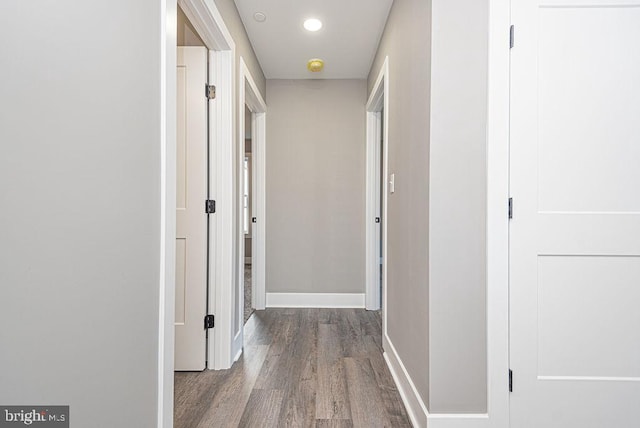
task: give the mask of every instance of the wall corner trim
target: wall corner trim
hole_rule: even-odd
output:
[[[428,423],[429,413],[426,405],[420,396],[411,378],[397,352],[389,337],[385,334],[383,338],[384,358],[388,366],[397,387],[410,419],[412,426],[416,428],[426,428]]]
[[[266,307],[277,308],[365,308],[365,293],[266,293]]]

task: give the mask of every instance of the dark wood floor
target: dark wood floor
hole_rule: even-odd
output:
[[[381,322],[379,313],[357,309],[269,309],[254,312],[245,327],[245,349],[242,357],[229,370],[192,373],[175,373],[175,428],[231,427],[411,427],[398,392],[382,355],[381,344]]]

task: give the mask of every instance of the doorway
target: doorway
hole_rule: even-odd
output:
[[[233,244],[233,209],[234,191],[233,162],[235,150],[233,127],[233,84],[234,44],[218,12],[202,13],[211,7],[200,0],[180,0],[176,12],[177,30],[176,44],[191,45],[178,48],[178,56],[188,51],[197,51],[200,70],[198,81],[194,86],[192,98],[198,103],[198,152],[190,153],[190,148],[177,145],[175,155],[176,165],[175,178],[186,178],[183,189],[198,188],[186,202],[181,195],[180,181],[176,180],[176,206],[187,205],[197,223],[206,225],[203,230],[193,231],[201,242],[191,250],[182,251],[180,243],[176,242],[176,259],[167,262],[176,263],[176,286],[172,307],[177,325],[182,322],[182,314],[195,313],[194,306],[198,309],[192,320],[193,336],[198,338],[199,348],[188,351],[189,358],[198,359],[198,364],[188,368],[179,366],[178,352],[184,351],[182,342],[176,334],[176,341],[166,339],[166,352],[176,356],[165,364],[164,377],[168,379],[167,371],[184,370],[221,369],[230,367],[233,361],[231,350],[232,288],[227,290],[221,284],[232,284],[234,271]],[[194,109],[190,105],[181,112],[180,95],[178,91],[178,121],[184,120],[188,137],[193,134]],[[180,263],[192,259],[195,252],[201,254],[199,268],[193,270],[188,263]],[[188,81],[193,73],[181,73],[178,69],[176,90],[180,88],[180,76]],[[199,172],[195,176],[185,169],[185,165],[199,164]],[[177,333],[178,325],[165,326],[165,335]],[[197,273],[198,278],[181,287],[180,277],[187,279]],[[186,296],[198,289],[197,295],[187,301]]]
[[[243,221],[244,243],[244,300],[243,321],[245,324],[255,309],[255,305],[253,296],[252,271],[252,233],[253,231],[252,224],[258,220],[253,214],[253,181],[252,146],[252,136],[251,132],[252,124],[252,112],[245,103],[245,110],[244,117],[245,121],[244,142],[244,155],[242,176],[243,178]]]
[[[235,44],[214,3],[201,0],[179,0],[178,4],[192,27],[194,37],[199,38],[206,48],[206,55],[208,60],[207,87],[200,89],[200,93],[208,99],[208,126],[206,134],[209,142],[206,158],[210,165],[207,184],[208,192],[206,203],[198,204],[203,213],[209,211],[207,279],[208,284],[206,302],[208,309],[206,317],[215,316],[211,320],[205,319],[204,325],[208,332],[206,346],[206,368],[212,370],[229,369],[242,352],[242,313],[241,308],[243,300],[241,292],[242,274],[237,274],[238,266],[244,267],[243,261],[237,258],[236,248],[245,248],[236,239],[236,230],[242,231],[237,201],[241,201],[240,183],[238,162],[243,159],[244,146],[241,142],[242,133],[236,134],[235,125],[244,126],[243,115],[235,113],[236,65]],[[162,420],[171,420],[173,405],[174,373],[174,319],[169,313],[175,313],[175,290],[170,280],[166,280],[165,300],[160,316],[162,351],[159,362],[159,382],[162,386],[162,394],[158,396]],[[264,164],[265,106],[261,96],[251,97],[259,92],[240,58],[241,81],[249,81],[250,94],[247,99],[247,104],[255,113],[253,117],[253,133],[256,143],[262,141],[261,145],[252,149]],[[172,161],[177,163],[178,155],[167,145],[167,201],[173,206],[172,188],[175,192],[176,173],[170,165]],[[259,214],[264,203],[264,190],[257,186],[255,207]],[[175,257],[166,260],[168,273],[174,273]],[[245,89],[243,84],[237,91],[244,100]],[[171,228],[167,226],[167,236],[173,241]],[[171,245],[167,244],[167,252],[173,256]],[[260,176],[262,170],[256,169],[255,175]],[[264,232],[258,232],[257,236],[264,236]],[[172,85],[167,82],[167,87],[171,90]],[[175,205],[170,209],[175,213]],[[258,269],[256,277],[261,277]]]
[[[366,214],[366,291],[365,304],[367,310],[377,310],[385,307],[386,267],[386,217],[387,195],[391,189],[386,178],[388,174],[388,131],[388,58],[386,58],[381,69],[366,106],[367,115],[366,122]]]
[[[266,144],[266,104],[249,70],[241,56],[239,75],[239,91],[238,132],[244,142],[237,152],[238,183],[240,189],[238,201],[238,232],[236,240],[238,251],[237,289],[236,314],[234,321],[234,332],[233,347],[234,355],[239,356],[242,351],[243,341],[243,328],[246,321],[245,314],[249,314],[254,310],[264,310],[266,301],[265,281],[266,275],[266,215],[265,198],[266,188],[265,184]],[[250,279],[245,277],[250,274]]]

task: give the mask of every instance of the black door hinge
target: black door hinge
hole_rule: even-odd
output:
[[[513,198],[509,198],[508,203],[508,218],[511,219],[513,218]]]
[[[510,49],[514,47],[515,28],[514,26],[515,25],[511,25],[510,28]]]
[[[204,319],[204,327],[205,329],[209,329],[214,327],[214,315],[206,315]]]
[[[205,93],[206,97],[208,100],[212,100],[216,98],[216,89],[215,85],[210,85],[206,84],[205,87]]]
[[[212,214],[216,212],[216,205],[215,200],[206,200],[205,203],[205,213],[208,214]]]
[[[509,392],[513,392],[513,373],[511,369],[509,369]]]

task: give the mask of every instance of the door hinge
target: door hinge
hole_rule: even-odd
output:
[[[204,319],[204,327],[205,329],[209,329],[214,327],[214,315],[206,315]]]
[[[205,91],[207,99],[211,100],[216,98],[216,86],[214,85],[207,85],[209,84],[205,85]]]
[[[516,26],[512,25],[510,27],[510,44],[509,42],[510,49],[514,47],[514,39],[515,27]]]
[[[205,213],[208,214],[212,214],[216,212],[216,205],[215,200],[206,200],[205,203]]]
[[[509,369],[509,392],[513,392],[513,373],[511,369]]]
[[[508,203],[508,218],[511,219],[513,218],[513,198],[509,198]]]

